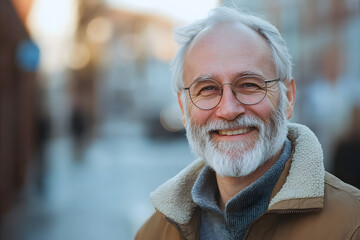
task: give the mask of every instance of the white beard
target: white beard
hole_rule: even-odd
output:
[[[210,122],[203,126],[199,126],[193,123],[187,116],[186,127],[189,144],[193,152],[204,159],[207,163],[218,175],[223,176],[237,177],[246,176],[250,174],[274,156],[281,150],[287,135],[287,119],[285,114],[286,102],[282,98],[277,108],[267,121],[263,122],[260,118],[253,116],[243,116],[238,118],[233,121],[229,121],[219,120]],[[253,127],[258,133],[258,139],[255,139],[256,142],[251,142],[251,139],[239,142],[220,142],[214,143],[211,139],[211,132],[226,129],[234,129],[240,127]]]

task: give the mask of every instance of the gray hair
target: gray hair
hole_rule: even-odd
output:
[[[240,12],[233,8],[221,6],[223,7],[218,7],[212,10],[206,18],[199,20],[190,25],[180,28],[175,31],[175,40],[180,46],[171,64],[173,84],[175,92],[179,92],[184,87],[183,74],[183,63],[186,52],[190,44],[197,35],[207,27],[219,24],[239,22],[249,27],[262,36],[268,43],[272,53],[273,60],[276,70],[277,77],[284,81],[290,82],[291,78],[292,66],[291,58],[284,40],[275,26],[268,22],[256,16]]]

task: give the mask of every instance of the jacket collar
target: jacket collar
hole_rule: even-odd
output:
[[[285,170],[274,188],[277,192],[270,202],[269,209],[286,209],[290,208],[294,209],[315,208],[322,207],[323,203],[324,189],[324,171],[322,150],[319,141],[311,130],[305,126],[298,124],[289,123],[288,128],[288,137],[293,146],[293,153],[291,161],[291,166],[288,164],[288,172]],[[151,193],[151,198],[155,208],[169,218],[180,224],[185,224],[189,222],[197,205],[193,202],[191,192],[192,187],[205,163],[202,159],[197,159],[174,177],[158,187],[155,191]]]

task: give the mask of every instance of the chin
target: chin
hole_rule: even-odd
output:
[[[247,176],[252,173],[262,165],[266,160],[264,156],[262,147],[259,143],[254,147],[249,150],[247,148],[243,149],[243,144],[237,144],[236,143],[237,147],[229,146],[229,143],[226,143],[228,148],[233,147],[225,152],[225,153],[221,150],[215,148],[207,149],[205,156],[204,156],[208,165],[220,176],[239,177]]]

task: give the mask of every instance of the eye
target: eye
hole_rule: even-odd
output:
[[[245,82],[247,83],[243,83],[240,87],[245,88],[258,88],[260,87],[256,84],[251,82]]]
[[[259,90],[264,89],[265,85],[264,81],[260,78],[253,76],[245,76],[247,77],[242,77],[236,80],[234,84],[234,88],[235,90],[244,91],[255,91]]]
[[[201,91],[212,91],[217,90],[217,87],[215,86],[206,86],[202,88]]]
[[[235,89],[242,90],[249,90],[247,91],[254,90],[262,89],[261,84],[257,83],[259,82],[253,81],[240,81],[242,82],[238,82],[234,87]]]
[[[198,81],[191,85],[190,89],[190,93],[191,93],[193,97],[200,97],[198,96],[204,97],[215,96],[213,95],[219,94],[221,87],[218,83],[212,80],[201,80],[203,81]]]
[[[218,86],[214,85],[206,85],[208,86],[203,86],[200,90],[198,94],[199,95],[206,96],[214,94],[216,94],[220,91]]]

